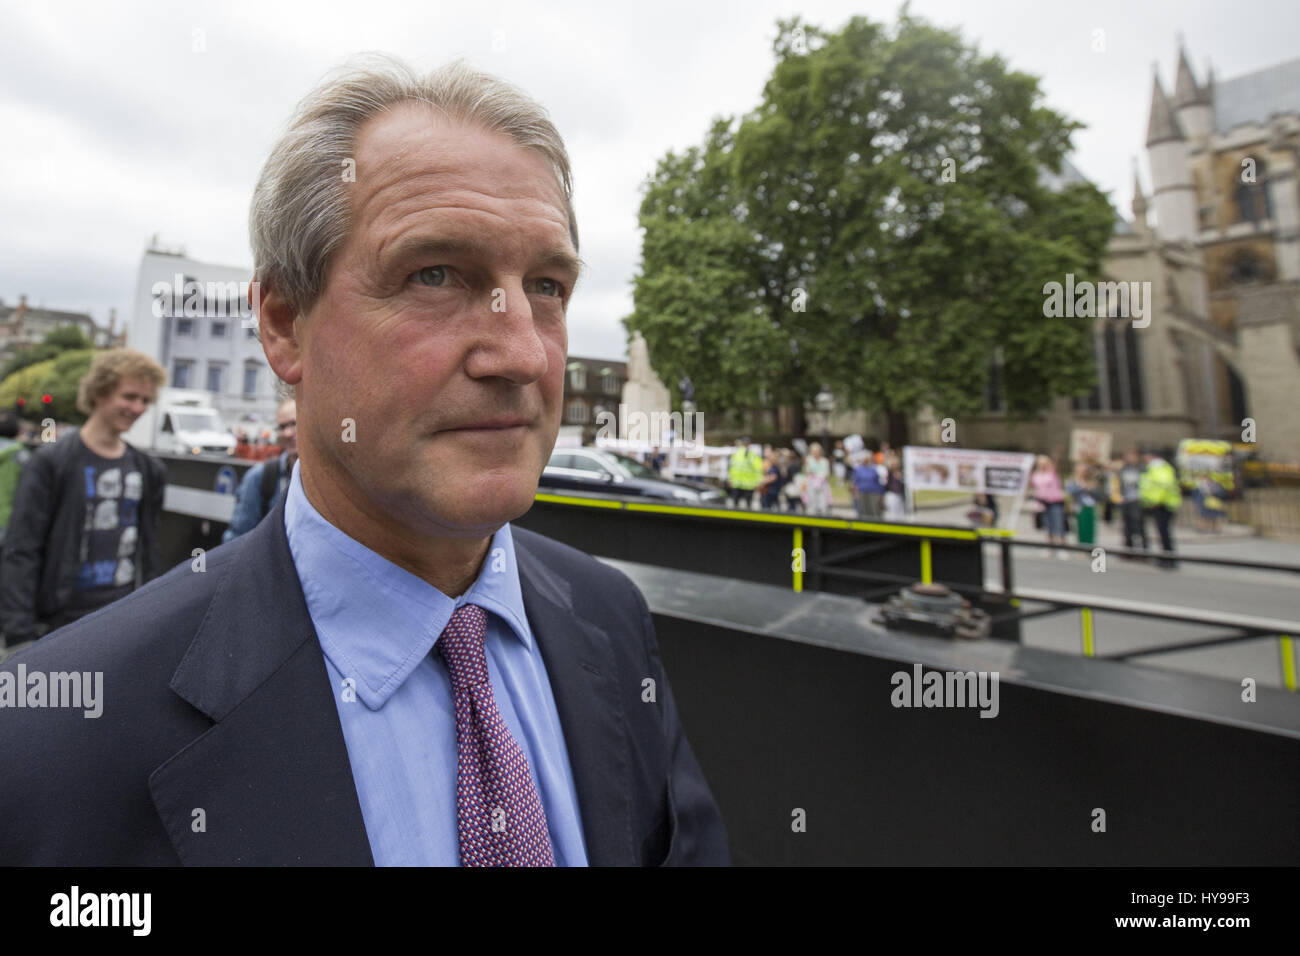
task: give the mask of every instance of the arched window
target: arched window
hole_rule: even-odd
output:
[[[1253,182],[1243,182],[1238,174],[1235,183],[1235,194],[1240,222],[1259,222],[1273,218],[1272,206],[1267,183],[1267,167],[1263,160],[1255,160]]]
[[[1124,342],[1128,381],[1130,410],[1136,412],[1143,412],[1145,407],[1139,334],[1130,321],[1124,328]]]
[[[1110,412],[1141,412],[1145,410],[1144,385],[1142,380],[1141,337],[1129,318],[1109,318],[1101,321],[1093,332],[1097,372],[1097,382],[1087,395],[1074,397],[1072,405],[1075,411]]]

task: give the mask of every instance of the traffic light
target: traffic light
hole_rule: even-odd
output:
[[[52,404],[53,400],[52,396],[48,393],[44,393],[42,396],[42,400],[43,406],[46,410]]]
[[[15,411],[21,418],[21,416],[25,410],[26,400],[24,397],[17,397],[15,405]]]

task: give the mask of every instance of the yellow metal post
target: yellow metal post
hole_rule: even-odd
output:
[[[920,553],[921,565],[921,580],[923,584],[928,584],[932,583],[931,539],[926,538],[921,541]]]
[[[1081,615],[1080,621],[1084,656],[1089,657],[1095,657],[1094,638],[1094,632],[1091,608],[1084,607],[1080,609]]]
[[[793,590],[797,593],[802,593],[802,588],[803,567],[805,560],[805,555],[802,549],[803,543],[802,528],[795,528],[793,532],[793,581]]]
[[[1297,692],[1297,668],[1293,636],[1279,636],[1279,645],[1283,680],[1287,689],[1292,692]]]

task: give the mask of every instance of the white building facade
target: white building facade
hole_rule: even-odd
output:
[[[149,354],[166,370],[168,386],[203,389],[212,394],[213,403],[226,423],[234,428],[245,421],[272,422],[278,400],[275,375],[256,336],[256,321],[248,299],[252,269],[198,262],[183,255],[150,247],[141,262],[127,334],[127,346]]]

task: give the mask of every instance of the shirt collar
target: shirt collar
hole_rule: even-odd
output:
[[[477,604],[506,623],[509,631],[532,652],[533,640],[525,612],[510,527],[504,524],[494,535],[478,576],[464,594],[454,599],[345,534],[322,517],[307,498],[302,488],[299,459],[294,465],[285,503],[286,533],[304,595],[324,653],[343,677],[355,679],[357,697],[371,710],[379,709],[431,651],[455,610],[465,604]]]

